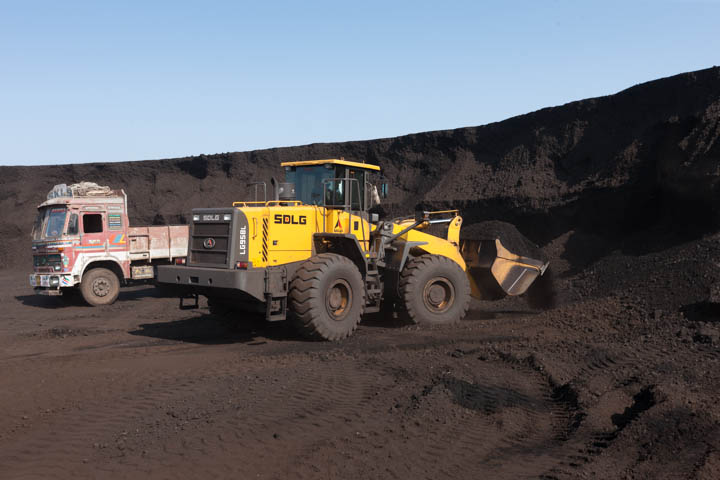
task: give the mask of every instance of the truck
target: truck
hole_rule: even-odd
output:
[[[39,205],[32,233],[33,273],[29,275],[29,282],[37,294],[71,297],[79,293],[90,306],[110,305],[117,299],[121,286],[154,280],[157,266],[185,262],[189,232],[188,225],[130,226],[126,192],[91,182],[81,182],[72,185],[62,184],[54,186],[43,203]]]
[[[158,283],[176,290],[182,308],[197,308],[199,295],[206,296],[211,313],[237,319],[245,319],[260,314],[268,321],[290,320],[300,333],[312,338],[335,341],[348,337],[356,328],[363,314],[393,309],[410,323],[441,324],[457,322],[466,315],[471,297],[492,301],[510,295],[522,295],[548,269],[549,261],[515,247],[530,243],[513,228],[503,233],[480,231],[477,236],[461,235],[462,219],[457,210],[429,211],[418,209],[412,216],[381,220],[373,208],[383,198],[387,198],[387,184],[383,182],[378,186],[380,166],[338,158],[284,162],[285,183],[271,179],[272,198],[266,199],[266,183],[254,182],[255,192],[263,191],[263,200],[237,201],[226,207],[193,209],[188,259],[185,264],[158,267]],[[444,227],[444,234],[432,234],[432,227]]]

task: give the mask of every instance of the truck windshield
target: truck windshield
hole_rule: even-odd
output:
[[[49,207],[40,211],[37,216],[33,230],[33,240],[39,240],[45,238],[55,238],[59,237],[63,234],[67,212],[66,208]]]

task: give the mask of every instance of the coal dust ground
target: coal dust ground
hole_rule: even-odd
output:
[[[615,95],[549,108],[489,125],[367,141],[325,144],[154,161],[0,168],[0,354],[0,479],[168,478],[557,479],[720,479],[720,303],[720,249],[720,68],[716,67],[637,85]],[[387,216],[412,215],[413,207],[461,209],[465,234],[507,220],[539,247],[551,265],[547,275],[529,297],[472,303],[467,317],[456,326],[411,327],[389,317],[367,316],[351,339],[336,343],[303,341],[283,323],[264,325],[238,319],[234,326],[210,314],[203,302],[196,311],[178,310],[176,300],[147,285],[124,289],[115,305],[97,308],[34,294],[27,282],[32,263],[29,234],[37,206],[54,184],[93,181],[127,191],[131,225],[187,221],[191,208],[224,206],[247,198],[246,182],[282,176],[281,161],[339,157],[381,165],[391,192],[383,211]],[[536,245],[512,245],[531,252]]]
[[[353,337],[338,343],[304,341],[283,323],[271,325],[241,323],[232,327],[203,308],[193,311],[178,310],[176,301],[145,285],[124,290],[116,304],[99,308],[33,294],[22,271],[6,271],[0,274],[3,321],[0,327],[0,410],[0,477],[5,478],[477,478],[718,478],[720,474],[720,336],[718,308],[705,302],[697,286],[717,278],[719,268],[707,260],[720,254],[720,237],[711,235],[661,251],[637,256],[615,251],[577,274],[556,254],[568,245],[569,235],[546,245],[547,254],[556,259],[558,307],[545,311],[532,310],[522,299],[473,303],[467,318],[457,325],[430,328],[404,325],[391,318],[367,316]]]

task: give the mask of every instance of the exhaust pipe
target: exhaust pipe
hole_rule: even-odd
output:
[[[275,177],[271,177],[270,182],[271,182],[272,190],[272,200],[278,201],[279,199],[279,190],[278,183]]]

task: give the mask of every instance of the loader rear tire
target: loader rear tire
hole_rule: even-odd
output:
[[[81,294],[84,299],[89,305],[94,306],[108,305],[114,303],[119,294],[120,287],[120,283],[116,274],[110,270],[103,268],[95,268],[88,271],[83,275],[80,287]]]
[[[408,260],[400,275],[400,302],[402,306],[401,314],[407,321],[417,324],[448,324],[457,322],[465,316],[469,307],[470,297],[470,287],[468,279],[465,273],[457,263],[446,257],[438,255],[422,255]]]
[[[331,253],[324,253],[312,257],[304,262],[298,269],[291,283],[289,291],[289,307],[290,319],[300,332],[309,338],[336,341],[348,337],[355,331],[362,315],[365,303],[365,291],[362,277],[356,265],[346,257]]]

